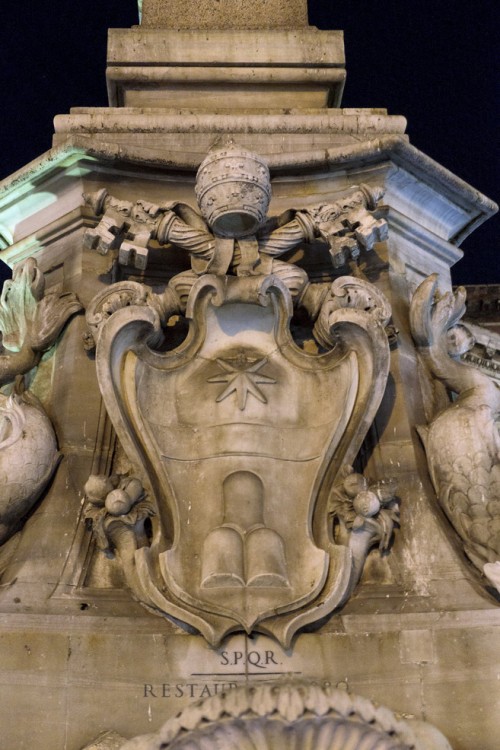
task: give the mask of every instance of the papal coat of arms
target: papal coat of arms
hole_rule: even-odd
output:
[[[211,151],[198,170],[196,193],[201,214],[184,204],[121,203],[103,191],[85,198],[101,221],[86,237],[89,245],[104,253],[116,247],[122,262],[145,266],[150,241],[187,250],[192,268],[173,277],[162,295],[132,281],[115,283],[95,298],[87,314],[91,343],[95,341],[98,379],[105,405],[132,468],[126,475],[91,475],[85,489],[94,533],[101,548],[118,556],[133,595],[151,610],[195,627],[213,645],[234,630],[265,632],[287,645],[298,629],[328,614],[345,600],[359,577],[366,554],[375,541],[387,547],[397,515],[397,503],[391,482],[370,483],[351,468],[382,398],[388,373],[389,348],[385,327],[391,315],[388,303],[377,289],[361,279],[343,275],[329,283],[311,283],[304,269],[280,258],[299,244],[312,253],[316,242],[327,243],[336,268],[386,237],[387,225],[377,205],[381,192],[362,186],[334,203],[316,205],[269,218],[270,176],[264,160],[233,144]],[[293,339],[289,324],[295,309],[308,319],[313,345],[305,346]],[[190,330],[181,345],[171,346],[174,316],[185,316]]]

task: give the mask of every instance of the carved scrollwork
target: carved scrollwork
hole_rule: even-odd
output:
[[[357,309],[367,313],[385,327],[391,318],[392,311],[387,299],[377,288],[364,280],[349,276],[337,278],[331,285],[326,295],[322,294],[319,311],[313,330],[315,339],[325,348],[332,345],[331,330],[336,311],[344,309]]]
[[[103,195],[95,196],[94,212],[102,211],[107,243],[117,247],[129,231],[129,220],[112,225],[116,215],[141,217],[160,244],[170,242],[190,253],[192,268],[174,276],[161,296],[134,282],[121,282],[100,293],[91,303],[86,317],[96,348],[97,377],[105,405],[124,451],[147,490],[156,513],[157,544],[130,544],[125,575],[135,596],[149,608],[196,627],[213,646],[233,630],[265,632],[287,647],[298,629],[321,618],[343,602],[355,585],[370,546],[378,539],[385,548],[397,515],[394,503],[379,492],[377,512],[360,510],[343,538],[331,543],[329,492],[343,464],[352,464],[383,396],[389,368],[389,349],[384,327],[392,314],[386,298],[368,282],[350,276],[330,284],[311,284],[305,270],[278,257],[305,240],[329,242],[335,264],[342,244],[368,249],[386,236],[387,224],[375,211],[382,192],[359,189],[339,200],[265,219],[270,189],[269,174],[261,158],[237,148],[211,154],[199,169],[197,193],[203,217],[183,204],[134,209],[117,205]],[[109,534],[120,527],[123,540],[125,517],[115,520],[107,508],[89,511],[103,550],[115,546],[124,565],[125,555]],[[309,313],[309,330],[325,348],[310,354],[296,345],[289,328],[294,308],[301,306]],[[168,317],[184,313],[190,327],[184,343],[169,350]],[[231,184],[231,205],[223,203],[227,184]],[[155,346],[162,331],[166,346]],[[249,190],[257,202],[244,203]]]
[[[132,305],[137,306],[155,305],[160,306],[158,295],[153,295],[145,285],[132,281],[123,281],[106,288],[94,297],[86,311],[86,320],[88,327],[83,336],[84,348],[88,351],[94,351],[101,327],[112,314],[119,310]],[[175,303],[167,312],[165,308],[165,300],[161,298],[162,311],[166,319],[177,309]],[[158,332],[152,346],[161,339],[161,333]]]
[[[383,394],[388,368],[388,343],[380,322],[366,310],[341,307],[329,316],[334,344],[324,355],[309,355],[294,345],[289,328],[293,300],[280,278],[273,276],[226,277],[203,275],[192,288],[186,309],[191,331],[179,349],[160,353],[147,344],[159,326],[159,312],[150,304],[128,305],[102,319],[95,360],[101,392],[123,448],[151,491],[160,539],[175,538],[171,547],[136,544],[127,558],[126,578],[136,597],[150,608],[195,626],[214,645],[233,629],[260,630],[288,645],[298,628],[330,611],[343,600],[353,581],[350,543],[332,544],[328,528],[328,480],[318,495],[312,486],[326,474],[334,477],[342,462],[353,461]],[[109,532],[120,525],[106,511],[92,511],[95,532],[105,536],[104,549],[109,548]],[[366,518],[364,539],[375,540],[374,521]],[[282,506],[299,521],[292,526],[283,522]],[[307,395],[313,389],[324,396],[313,401]],[[118,542],[111,540],[123,559]],[[185,472],[186,461],[193,469]]]
[[[465,310],[465,292],[462,288],[442,295],[437,291],[437,275],[425,279],[414,294],[410,309],[412,333],[421,358],[435,382],[442,384],[457,395],[453,402],[444,408],[440,403],[436,414],[435,402],[427,400],[428,426],[418,428],[425,447],[430,473],[440,504],[462,541],[466,554],[500,592],[498,573],[500,554],[500,438],[497,424],[500,414],[500,390],[497,384],[484,373],[462,362],[459,358],[473,343],[472,334],[459,322]]]

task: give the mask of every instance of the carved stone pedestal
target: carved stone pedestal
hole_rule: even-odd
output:
[[[126,748],[258,746],[323,748],[374,747],[431,750],[455,750],[496,750],[498,743],[500,616],[498,585],[498,385],[462,360],[473,341],[460,322],[463,297],[450,294],[450,266],[460,258],[459,241],[496,210],[495,204],[408,144],[404,118],[378,109],[340,110],[344,70],[342,34],[306,28],[305,3],[269,3],[275,11],[255,27],[240,2],[234,19],[218,27],[202,2],[196,30],[185,2],[175,22],[160,2],[143,2],[143,27],[111,32],[108,63],[109,109],[80,108],[56,117],[53,149],[0,185],[0,225],[11,241],[1,257],[16,270],[0,301],[3,350],[0,354],[0,637],[2,746],[9,750],[30,746],[66,750]]]

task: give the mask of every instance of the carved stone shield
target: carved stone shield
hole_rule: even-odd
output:
[[[323,323],[332,333],[332,348],[322,354],[309,354],[294,343],[289,326],[292,310],[289,292],[277,277],[217,277],[201,276],[190,293],[186,316],[190,321],[189,335],[180,347],[161,353],[146,344],[160,327],[155,310],[148,306],[132,306],[116,311],[101,328],[96,359],[101,392],[118,435],[131,460],[144,469],[145,483],[157,505],[157,523],[150,547],[141,547],[135,554],[135,577],[131,584],[137,597],[151,608],[193,625],[214,645],[232,630],[269,632],[286,646],[298,628],[331,612],[345,597],[353,573],[350,549],[332,542],[327,515],[329,490],[341,465],[352,461],[380,402],[388,372],[388,343],[381,325],[369,313],[351,309],[335,309]]]

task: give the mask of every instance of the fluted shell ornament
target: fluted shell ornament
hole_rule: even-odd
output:
[[[158,733],[136,737],[123,745],[120,750],[217,750],[451,750],[450,745],[440,732],[425,722],[410,722],[399,719],[387,708],[374,705],[370,700],[339,690],[303,681],[235,688],[190,705],[165,723]]]
[[[47,485],[54,472],[60,457],[52,424],[40,405],[29,394],[13,394],[8,397],[0,394],[0,506],[0,544],[7,540],[18,528],[19,523],[34,505]]]

